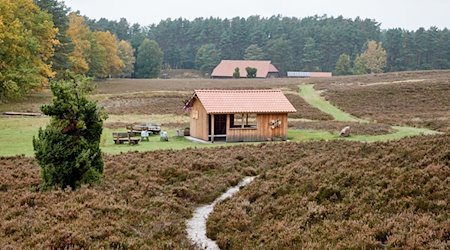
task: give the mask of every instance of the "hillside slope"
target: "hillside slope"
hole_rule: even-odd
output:
[[[294,249],[377,249],[386,247],[404,249],[448,249],[450,245],[450,197],[449,193],[450,175],[450,135],[412,138],[394,142],[368,144],[331,142],[324,144],[320,142],[308,144],[308,148],[301,149],[297,152],[299,159],[285,167],[275,168],[264,173],[235,197],[218,205],[208,221],[208,236],[216,240],[222,249],[252,249],[256,248],[271,249],[275,248]]]

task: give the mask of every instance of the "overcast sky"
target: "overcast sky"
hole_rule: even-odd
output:
[[[428,28],[436,25],[439,29],[450,28],[450,0],[318,0],[303,1],[299,0],[274,0],[270,1],[260,0],[224,0],[220,1],[208,0],[82,0],[65,0],[66,5],[74,11],[79,10],[82,14],[94,19],[104,17],[111,20],[118,20],[123,16],[131,23],[138,23],[144,26],[157,23],[161,20],[181,17],[191,20],[197,17],[211,17],[230,18],[238,16],[243,17],[254,15],[265,17],[280,14],[287,17],[296,17],[301,18],[314,15],[343,16],[347,18],[353,18],[357,17],[374,19],[381,24],[382,29],[394,28],[398,27],[410,30],[416,30],[420,27]]]

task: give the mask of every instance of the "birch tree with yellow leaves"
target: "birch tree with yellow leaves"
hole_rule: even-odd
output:
[[[368,41],[366,51],[359,55],[355,58],[354,67],[354,74],[377,73],[383,73],[386,66],[387,60],[387,54],[385,50],[382,46],[381,42],[372,41]]]
[[[81,74],[87,73],[89,69],[88,58],[88,52],[91,46],[89,38],[91,32],[88,26],[87,26],[83,17],[74,12],[69,14],[69,26],[66,34],[70,37],[74,46],[73,51],[69,54],[68,59],[70,64],[70,68],[73,72]]]

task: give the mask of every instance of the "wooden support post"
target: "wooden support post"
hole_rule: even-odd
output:
[[[231,120],[230,115],[231,114],[227,114],[226,117],[226,136],[228,135],[228,132],[230,128],[230,118]],[[228,141],[228,138],[226,137],[226,141]]]
[[[211,114],[211,142],[214,143],[214,114]]]
[[[248,126],[248,114],[246,114],[246,124],[244,124]]]
[[[242,112],[241,116],[242,120],[241,118],[241,128],[244,128],[244,115]]]

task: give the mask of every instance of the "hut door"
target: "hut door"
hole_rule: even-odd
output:
[[[226,127],[227,115],[225,114],[217,114],[215,115],[214,116],[214,134],[215,136],[220,135],[226,135]],[[208,115],[209,125],[210,123],[209,130],[209,135],[211,135],[211,115]]]

